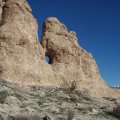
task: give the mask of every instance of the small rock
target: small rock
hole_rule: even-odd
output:
[[[95,114],[99,113],[97,112],[99,111],[94,108],[92,110],[92,112]]]

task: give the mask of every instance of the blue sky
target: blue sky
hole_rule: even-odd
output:
[[[100,72],[104,80],[111,86],[116,85],[120,85],[120,0],[28,0],[33,10],[33,13],[38,22],[39,26],[39,37],[41,37],[42,25],[43,21],[48,17],[53,16],[51,17],[56,17],[63,23],[67,26],[68,30],[77,32],[77,38],[78,36],[80,46],[81,46],[88,51],[92,53],[99,67]]]

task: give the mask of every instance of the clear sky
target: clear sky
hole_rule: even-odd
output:
[[[39,37],[41,37],[42,24],[44,20],[48,17],[57,17],[60,21],[66,25],[69,31],[75,31],[79,40],[79,43],[83,48],[92,53],[99,67],[100,72],[104,80],[111,86],[116,85],[120,85],[120,0],[28,0],[33,10],[33,13],[39,24]]]

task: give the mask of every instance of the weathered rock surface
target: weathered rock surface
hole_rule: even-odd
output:
[[[31,9],[26,1],[27,0],[7,0],[3,8],[2,19],[2,24],[0,28],[0,77],[5,79],[9,81],[22,83],[23,84],[37,84],[41,82],[41,80],[45,80],[43,81],[47,84],[47,81],[45,82],[45,81],[50,79],[54,80],[54,78],[51,67],[46,62],[42,60],[44,57],[44,51],[40,44],[39,45],[38,36],[38,26],[36,21],[33,17],[31,13]],[[45,71],[50,71],[48,72]]]
[[[95,61],[92,56],[79,46],[75,32],[68,32],[66,27],[56,18],[51,17],[46,20],[43,25],[43,32],[41,44],[39,43],[38,36],[38,26],[36,21],[32,15],[31,11],[32,11],[28,4],[26,0],[5,0],[4,3],[0,0],[0,16],[1,20],[0,33],[0,78],[13,82],[29,85],[42,85],[65,86],[69,84],[73,81],[77,81],[78,89],[86,89],[94,95],[102,95],[108,92],[110,88],[106,84],[102,79],[99,73],[99,71]],[[46,55],[49,57],[49,64],[44,60]]]
[[[105,91],[109,88],[108,87],[101,77],[97,66],[95,61],[92,56],[92,55],[87,52],[82,48],[79,46],[75,32],[68,32],[66,26],[60,22],[57,18],[53,18],[51,17],[46,20],[43,25],[43,34],[41,43],[44,49],[45,49],[46,55],[47,56],[49,57],[49,62],[54,72],[56,81],[61,82],[63,82],[62,87],[64,85],[65,85],[64,81],[65,82],[69,84],[70,81],[77,81],[78,83],[78,88],[81,89],[85,88],[85,89],[89,90],[95,94],[96,94],[101,91]]]
[[[0,0],[0,22],[1,24],[2,16],[2,8],[4,4],[4,1],[2,0]]]

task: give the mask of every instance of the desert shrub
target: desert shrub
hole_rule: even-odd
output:
[[[72,81],[69,87],[70,91],[71,92],[75,91],[77,88],[77,81]]]
[[[76,88],[77,90],[77,82],[79,81],[75,80],[69,81],[64,78],[62,78],[63,80],[63,84],[60,86],[65,89],[69,92],[73,92]]]
[[[38,102],[37,102],[40,107],[45,101],[45,98],[43,97],[39,97],[39,98]]]
[[[69,93],[70,100],[74,101],[74,102],[80,99],[79,98],[79,97],[76,93],[77,85],[77,81],[72,81],[69,86],[68,95]]]
[[[5,103],[5,100],[8,95],[8,92],[6,91],[0,91],[0,103],[3,104]]]
[[[115,116],[120,118],[120,105],[118,105],[113,109],[113,113]]]
[[[41,118],[40,117],[35,115],[36,116],[23,116],[25,115],[21,116],[22,115],[18,116],[9,116],[7,120],[41,120]]]
[[[13,93],[15,94],[13,96],[17,97],[20,101],[24,100],[24,98],[22,97],[23,96],[17,93]]]
[[[73,120],[75,116],[75,111],[73,110],[69,110],[68,113],[67,120]]]
[[[88,101],[92,101],[93,100],[91,95],[89,91],[88,90],[85,90],[81,91],[76,91],[76,93],[79,97]]]
[[[109,112],[105,111],[101,111],[103,112],[97,112],[99,113],[95,115],[97,116],[106,118],[110,118],[108,117],[112,116]]]
[[[1,114],[0,115],[0,120],[4,120]]]
[[[64,114],[66,111],[66,109],[61,107],[59,109],[59,114]]]
[[[68,89],[70,98],[77,100],[80,99],[78,100],[83,99],[84,99],[88,101],[93,101],[93,99],[89,90],[85,89],[86,90],[77,90],[78,85],[77,87],[78,84],[77,81],[72,81],[69,85],[69,91]]]

